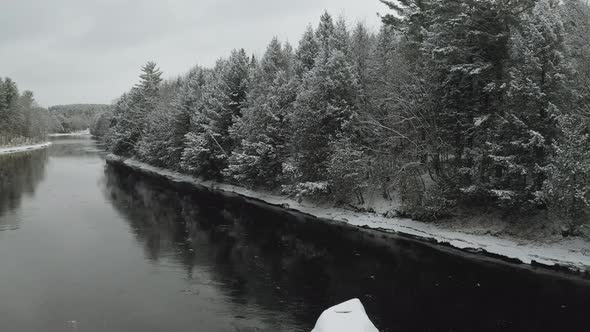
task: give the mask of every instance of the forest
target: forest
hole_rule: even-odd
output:
[[[20,93],[16,82],[7,77],[5,78],[0,77],[0,147],[9,147],[43,142],[46,138],[47,132],[48,115],[46,110],[40,107],[36,102],[34,98],[33,92],[27,90]]]
[[[134,157],[149,164],[256,189],[277,191],[303,199],[328,200],[343,204],[362,204],[368,194],[375,191],[385,198],[401,202],[396,214],[423,220],[444,218],[463,208],[503,211],[504,215],[525,215],[547,210],[575,227],[585,221],[590,211],[590,152],[589,145],[590,77],[590,6],[583,0],[452,1],[446,0],[381,1],[391,8],[378,32],[324,13],[316,27],[308,26],[296,47],[273,38],[260,59],[238,48],[219,60],[213,68],[194,67],[180,78],[165,81],[158,66],[150,61],[141,70],[139,82],[116,101],[104,138],[113,154]]]
[[[71,104],[69,105],[58,105],[49,107],[48,109],[50,117],[49,131],[52,133],[68,133],[85,130],[95,125],[95,123],[102,114],[109,111],[111,105],[95,104]]]
[[[101,136],[99,127],[104,126],[104,118],[110,116],[111,105],[93,104],[77,104],[52,106],[47,109],[40,106],[34,98],[33,92],[26,90],[20,93],[17,84],[12,79],[7,77],[3,79],[0,76],[0,147],[8,147],[26,145],[43,142],[46,140],[48,134],[57,133],[69,133],[91,128],[93,135]]]

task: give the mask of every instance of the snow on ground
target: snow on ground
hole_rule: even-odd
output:
[[[377,214],[356,212],[336,207],[322,206],[309,202],[298,202],[285,196],[264,192],[254,191],[241,187],[209,181],[204,181],[187,175],[148,165],[132,159],[125,159],[111,154],[107,156],[107,161],[122,163],[132,168],[148,173],[155,173],[177,183],[188,183],[237,194],[247,197],[261,200],[274,205],[280,205],[320,218],[329,219],[357,226],[363,226],[387,232],[403,233],[428,240],[433,240],[439,243],[445,243],[459,249],[477,250],[518,260],[526,264],[538,263],[551,266],[555,265],[568,268],[573,271],[590,272],[590,242],[576,238],[564,239],[558,242],[548,243],[539,241],[522,239],[505,235],[471,234],[455,229],[451,229],[441,224],[426,223],[404,218],[387,218]]]
[[[47,135],[50,137],[59,137],[78,136],[85,136],[90,135],[90,130],[88,129],[85,130],[67,133],[57,133]]]
[[[21,146],[14,147],[0,148],[0,155],[14,153],[27,151],[39,149],[47,147],[53,143],[49,142],[46,142],[44,143],[37,144],[33,145]]]

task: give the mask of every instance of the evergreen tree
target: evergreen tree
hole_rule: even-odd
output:
[[[8,107],[7,94],[5,88],[4,81],[0,76],[0,131],[3,133],[7,133],[9,128],[9,120]]]
[[[295,55],[296,62],[295,66],[298,77],[302,77],[306,73],[310,71],[315,65],[315,60],[318,56],[319,48],[317,41],[314,34],[313,28],[310,26],[308,26],[301,40],[300,40],[298,48]]]
[[[138,143],[137,150],[137,156],[142,160],[154,165],[174,169],[179,169],[180,152],[183,148],[183,137],[187,132],[176,133],[178,130],[188,125],[181,125],[183,112],[174,107],[173,103],[180,89],[184,82],[180,78],[173,81],[168,81],[160,84],[158,102],[155,108],[150,113],[146,115],[145,126],[141,139]]]
[[[16,83],[11,78],[0,79],[0,146],[9,145],[25,145],[44,140],[46,136],[47,121],[47,111],[38,106],[31,91],[25,91],[21,94]]]
[[[140,107],[146,114],[152,111],[156,108],[159,97],[160,84],[162,81],[161,77],[162,73],[155,63],[151,61],[141,68],[142,72],[140,76],[140,82],[136,86],[137,90],[140,94]]]
[[[105,141],[109,150],[118,155],[128,154],[134,150],[134,143],[129,139],[131,136],[131,131],[136,132],[138,131],[135,124],[130,121],[132,102],[131,94],[135,92],[135,88],[132,88],[130,92],[124,94],[119,98],[115,102],[113,106],[113,118],[111,124],[111,129],[110,134]]]
[[[519,29],[514,29],[511,38],[511,53],[506,94],[507,113],[502,116],[502,122],[496,122],[497,145],[489,156],[497,172],[493,192],[499,192],[504,196],[508,195],[519,197],[516,202],[520,203],[524,200],[533,203],[539,193],[545,179],[544,169],[554,141],[558,132],[557,121],[562,100],[567,98],[567,92],[565,87],[568,68],[563,59],[565,50],[563,31],[557,0],[539,0],[531,11],[523,15]]]
[[[186,137],[186,146],[182,156],[182,168],[190,172],[208,178],[221,179],[221,173],[227,166],[227,162],[236,144],[229,134],[229,130],[235,119],[242,116],[242,111],[245,101],[249,83],[250,61],[243,50],[234,51],[228,60],[220,60],[204,84],[199,110],[191,116],[191,128]]]
[[[279,182],[282,169],[282,165],[286,158],[286,143],[288,138],[289,128],[288,118],[295,96],[294,81],[292,77],[290,48],[284,49],[275,37],[269,45],[257,70],[253,72],[252,87],[248,95],[248,105],[242,117],[235,122],[230,132],[235,141],[240,143],[237,149],[232,153],[226,175],[239,183],[254,186],[264,185],[270,187],[276,186]]]
[[[351,38],[350,55],[351,60],[357,79],[359,86],[359,108],[366,109],[369,107],[369,99],[367,95],[370,82],[370,62],[372,58],[372,52],[374,48],[374,39],[372,35],[370,35],[364,24],[359,23],[354,30]]]
[[[21,118],[20,128],[19,129],[20,135],[27,137],[34,137],[36,128],[32,125],[35,117],[35,110],[36,104],[33,92],[29,90],[25,90],[21,95],[18,102],[19,108],[20,108]]]
[[[590,45],[587,38],[590,34],[590,2],[583,0],[565,0],[562,5],[561,15],[565,33],[565,41],[567,48],[564,61],[569,61],[571,66],[573,90],[574,95],[567,107],[575,110],[583,109],[585,110],[590,109]]]
[[[329,50],[335,49],[335,28],[333,20],[330,14],[326,11],[321,15],[320,20],[318,27],[315,32],[316,38],[318,45],[320,51],[325,53],[324,57],[328,56]]]
[[[283,46],[283,52],[286,59],[286,69],[285,71],[288,77],[294,77],[296,74],[296,55],[294,50],[292,46],[289,42],[285,42]]]
[[[340,50],[325,50],[321,51],[329,54],[329,58],[323,59],[321,53],[315,66],[309,74],[305,76],[295,102],[295,109],[292,120],[295,125],[291,145],[293,149],[295,166],[301,176],[300,181],[308,182],[323,181],[327,180],[326,169],[330,154],[330,142],[336,139],[336,136],[344,130],[356,113],[355,105],[358,91],[356,78],[346,56]]]
[[[569,217],[575,224],[586,221],[590,211],[590,151],[588,147],[590,143],[590,120],[587,116],[573,115],[565,115],[560,118],[560,128],[563,134],[559,140],[554,145],[555,152],[548,167],[548,178],[544,185],[544,196],[548,201],[551,208],[562,215]]]
[[[363,195],[369,184],[369,166],[370,158],[366,153],[365,149],[354,142],[353,138],[345,136],[341,136],[338,140],[332,142],[330,148],[332,152],[329,160],[327,169],[328,177],[328,183],[332,197],[338,202],[348,203],[354,197],[357,204],[364,204],[364,199]]]
[[[5,99],[6,127],[7,132],[13,135],[20,135],[19,129],[21,128],[21,123],[22,119],[19,110],[18,100],[20,95],[17,85],[13,80],[8,77],[4,79],[4,94]]]
[[[12,109],[16,108],[19,96],[19,91],[16,83],[11,79],[7,77],[7,78],[4,79],[4,90],[5,102],[8,108],[12,108]]]
[[[570,91],[569,95],[565,93],[566,98],[559,98],[561,105],[559,114],[559,132],[553,146],[553,153],[546,168],[547,176],[543,189],[544,196],[550,208],[559,215],[568,217],[573,227],[585,222],[590,212],[590,157],[588,148],[590,129],[590,122],[588,116],[590,112],[590,68],[588,64],[590,59],[590,48],[587,42],[587,37],[590,32],[590,6],[587,2],[580,0],[567,0],[562,3],[560,15],[563,24],[566,49],[557,66],[552,62],[549,68],[556,69],[567,61],[571,67],[569,84],[560,90]],[[548,41],[557,39],[553,38]]]
[[[424,0],[398,0],[394,1],[384,0],[379,0],[388,6],[394,13],[383,16],[382,20],[385,25],[391,27],[397,31],[403,36],[404,50],[404,57],[413,65],[413,69],[418,73],[420,68],[423,68],[426,63],[423,58],[424,54],[422,48],[428,33],[431,29],[430,26],[433,22],[434,8],[437,3],[443,8],[448,1]]]
[[[121,97],[115,105],[114,112],[114,121],[113,134],[109,141],[109,145],[114,153],[122,155],[131,155],[137,152],[137,145],[140,141],[146,127],[146,115],[154,111],[158,103],[159,93],[159,87],[162,80],[162,73],[154,62],[149,62],[141,68],[140,82],[127,94]]]
[[[334,26],[333,37],[333,46],[332,44],[333,49],[338,50],[348,56],[350,49],[350,40],[351,36],[348,30],[346,21],[343,17],[339,17]]]
[[[171,134],[171,141],[167,149],[170,155],[170,160],[176,165],[175,168],[180,169],[180,163],[182,158],[182,154],[185,147],[185,136],[190,130],[190,122],[192,114],[198,112],[202,94],[202,89],[205,82],[205,70],[198,68],[190,73],[183,85],[179,90],[172,103],[172,107],[175,113]]]

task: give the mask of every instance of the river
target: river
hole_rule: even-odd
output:
[[[310,331],[322,309],[357,296],[363,302],[370,317],[381,331],[546,331],[587,329],[590,304],[590,282],[486,261],[402,239],[376,245],[369,234],[333,227],[312,219],[250,205],[238,199],[228,199],[194,190],[175,190],[153,179],[105,164],[100,147],[91,138],[57,138],[47,150],[0,156],[0,331],[68,331]]]

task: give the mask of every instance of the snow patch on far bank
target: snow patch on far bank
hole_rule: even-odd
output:
[[[86,136],[90,135],[90,130],[88,129],[85,130],[67,133],[57,133],[47,135],[50,137],[60,137],[79,136]]]
[[[506,236],[499,237],[492,235],[470,234],[454,229],[450,229],[438,224],[431,224],[403,218],[387,218],[377,214],[355,212],[337,207],[323,206],[309,202],[299,202],[284,196],[266,192],[254,191],[241,187],[209,181],[205,181],[180,173],[156,167],[131,159],[125,159],[111,154],[107,156],[107,162],[121,163],[133,169],[162,176],[173,182],[190,184],[233,193],[264,201],[270,204],[283,206],[320,218],[328,219],[357,226],[363,226],[386,232],[407,234],[427,240],[432,240],[438,243],[445,243],[459,249],[481,251],[521,261],[526,264],[538,263],[550,266],[562,266],[574,271],[585,272],[590,272],[590,242],[574,238],[552,243],[522,239]]]
[[[49,142],[44,142],[46,143],[34,144],[36,145],[18,146],[14,147],[0,148],[0,155],[7,154],[15,153],[34,150],[48,147],[53,143]]]

